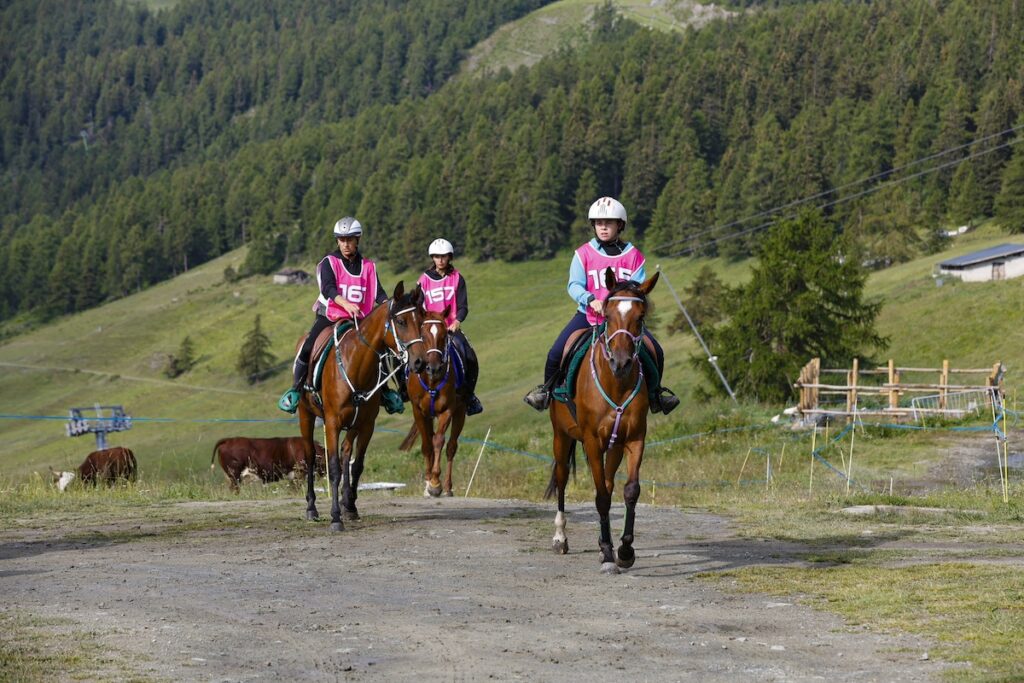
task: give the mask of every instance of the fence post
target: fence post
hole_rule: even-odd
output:
[[[888,359],[888,383],[893,386],[898,383],[898,376],[895,370],[894,359]],[[889,393],[889,407],[892,411],[898,409],[899,393],[898,389],[892,388]]]
[[[852,368],[848,375],[848,383],[849,389],[847,393],[847,403],[846,412],[850,413],[853,412],[857,403],[857,386],[859,374],[859,358],[854,358],[852,362]]]
[[[939,405],[940,409],[945,409],[947,406],[947,393],[948,391],[947,386],[949,382],[949,363],[948,359],[944,359],[943,363],[942,372],[940,379],[940,388]]]

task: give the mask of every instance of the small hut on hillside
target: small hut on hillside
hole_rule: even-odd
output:
[[[274,274],[273,279],[273,284],[304,284],[308,283],[310,279],[310,275],[301,269],[285,268]]]
[[[938,263],[939,274],[957,277],[966,282],[976,282],[993,281],[1010,279],[1024,275],[1024,244],[1003,244]]]

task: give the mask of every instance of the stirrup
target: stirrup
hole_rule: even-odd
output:
[[[404,412],[404,405],[398,392],[392,389],[386,389],[382,391],[382,403],[385,409],[388,414],[399,414]]]
[[[652,413],[656,413],[660,412],[666,415],[680,405],[680,400],[670,389],[663,387],[658,387],[651,395],[651,402],[650,408]]]
[[[550,391],[546,385],[542,384],[532,390],[524,397],[523,401],[528,405],[536,410],[541,411],[545,410],[550,405],[551,397]]]
[[[301,396],[295,388],[291,388],[284,393],[280,398],[277,404],[278,409],[291,414],[295,413],[301,400]]]
[[[478,397],[474,394],[467,399],[467,416],[475,415],[484,411],[483,407]]]

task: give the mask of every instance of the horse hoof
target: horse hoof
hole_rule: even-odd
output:
[[[349,521],[359,521],[360,517],[359,513],[355,510],[343,510],[343,519]]]
[[[306,521],[319,521],[319,515],[316,510],[306,510]]]
[[[601,566],[601,573],[612,575],[620,573],[619,568],[614,562],[603,562]]]
[[[552,544],[552,549],[555,554],[564,555],[568,553],[568,544],[567,540],[564,541],[554,540]]]
[[[444,496],[447,497],[453,497],[454,495],[452,491],[450,490],[448,490],[444,492]]]
[[[330,531],[335,532],[341,532],[345,529],[341,521],[331,522]]]
[[[441,494],[442,490],[441,486],[433,487],[427,484],[425,488],[424,496],[429,497],[438,498]]]
[[[635,553],[631,548],[624,552],[624,548],[620,547],[617,552],[617,556],[616,565],[621,568],[627,569],[633,566],[635,562]]]

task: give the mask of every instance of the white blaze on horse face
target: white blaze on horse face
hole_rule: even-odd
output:
[[[439,332],[438,327],[442,324],[439,322],[430,322],[430,332],[436,342]]]
[[[60,472],[60,476],[57,483],[58,489],[61,491],[65,491],[67,487],[75,478],[76,474],[73,472],[63,471],[65,472]]]
[[[626,316],[629,312],[634,302],[630,301],[619,301],[617,307],[620,316]]]

